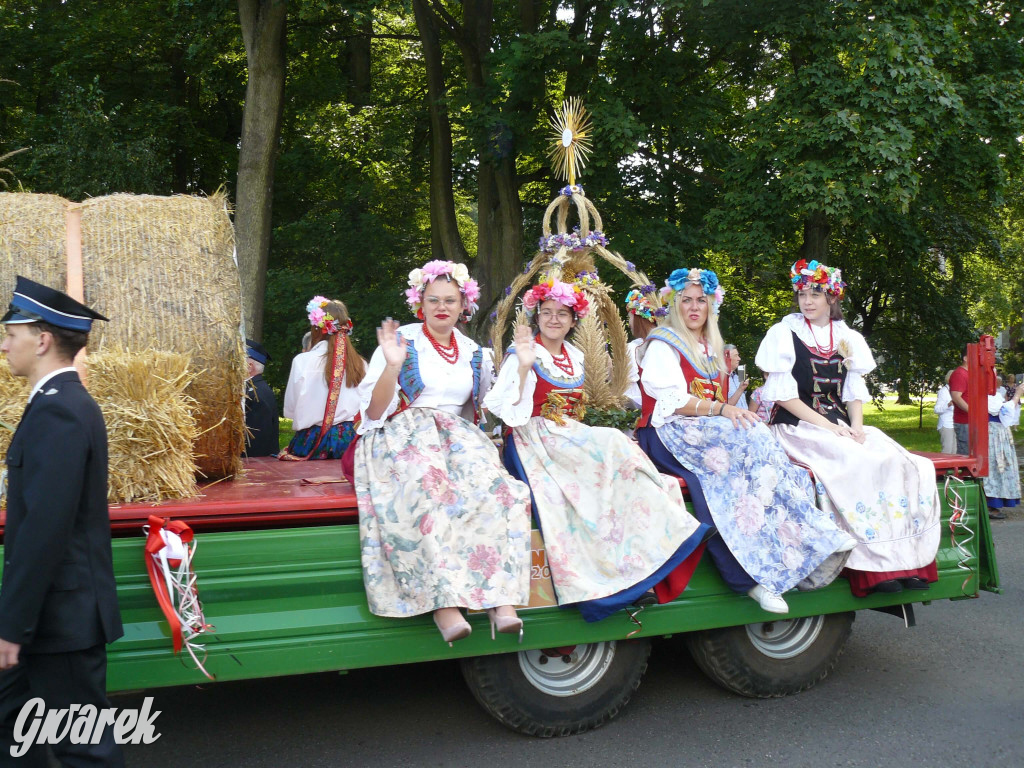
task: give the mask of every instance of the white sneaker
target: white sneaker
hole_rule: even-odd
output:
[[[843,543],[840,547],[835,550],[836,553],[842,553],[851,551],[858,545],[859,541],[855,538],[851,536],[847,536],[847,541]]]
[[[781,596],[771,593],[761,585],[757,585],[748,591],[748,596],[758,602],[761,608],[767,612],[779,614],[785,614],[789,612],[789,606]]]

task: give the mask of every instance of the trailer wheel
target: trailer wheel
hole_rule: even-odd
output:
[[[461,665],[464,677],[474,696],[487,712],[508,728],[521,733],[544,738],[577,734],[602,726],[618,714],[639,686],[651,649],[649,639],[614,641],[463,659]]]
[[[785,619],[697,632],[687,635],[687,644],[695,661],[712,680],[726,689],[745,696],[759,698],[779,697],[807,690],[826,677],[835,666],[850,635],[855,615],[853,611],[792,619]]]

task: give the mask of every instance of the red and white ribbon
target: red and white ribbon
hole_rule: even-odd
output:
[[[962,594],[968,597],[977,597],[976,593],[968,593],[966,588],[975,574],[974,570],[969,563],[972,556],[967,546],[975,537],[975,532],[966,525],[967,509],[962,497],[956,488],[952,487],[953,482],[963,485],[964,480],[951,474],[946,476],[944,488],[945,498],[951,509],[949,524],[951,546],[957,551],[958,559],[957,567],[962,571],[966,572],[966,577],[961,587]]]
[[[214,631],[214,627],[206,623],[198,593],[197,578],[191,565],[197,545],[191,527],[180,521],[172,521],[149,515],[148,524],[142,527],[146,535],[145,554],[147,571],[158,603],[170,627],[174,653],[179,654],[183,645],[200,671],[210,680],[216,679],[205,668],[206,652],[204,646],[193,641],[205,632]]]

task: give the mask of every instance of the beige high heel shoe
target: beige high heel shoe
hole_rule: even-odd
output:
[[[433,615],[434,622],[442,636],[443,640],[452,647],[454,641],[460,640],[469,636],[472,630],[471,625],[463,618],[459,622],[446,626],[442,626],[438,618],[438,612],[435,611]]]
[[[492,640],[495,640],[495,632],[502,633],[519,635],[518,642],[522,644],[523,636],[523,623],[522,619],[515,615],[511,616],[505,616],[499,615],[496,608],[489,608],[487,611],[491,627]]]

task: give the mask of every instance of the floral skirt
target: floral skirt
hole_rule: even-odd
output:
[[[525,605],[529,598],[531,554],[528,486],[510,477],[501,464],[498,451],[483,431],[462,418],[437,409],[412,407],[393,416],[380,428],[364,433],[355,447],[354,482],[359,507],[361,556],[365,588],[371,612],[379,616],[408,617],[447,607],[482,609],[504,605]]]
[[[677,481],[661,475],[640,448],[616,429],[587,426],[571,420],[561,426],[541,416],[511,430],[513,447],[532,490],[553,583],[560,604],[579,603],[618,594],[638,584],[638,594],[624,594],[623,606],[662,579],[659,570],[669,562],[673,568],[698,548],[709,529],[687,513]],[[618,605],[603,611],[607,615],[622,606]]]
[[[754,581],[778,595],[796,586],[823,586],[836,576],[846,555],[833,553],[849,539],[832,518],[814,505],[814,490],[806,471],[793,465],[765,426],[759,423],[747,429],[734,427],[728,418],[704,416],[675,421],[657,428],[657,434],[665,448],[685,467],[697,476],[716,528],[738,563]]]
[[[865,427],[866,441],[862,444],[848,438],[838,438],[828,430],[802,421],[797,425],[773,425],[771,430],[792,460],[810,468],[816,480],[819,504],[833,513],[860,543],[852,552],[847,565],[850,569],[866,571],[900,571],[928,566],[935,559],[940,537],[940,504],[933,463],[927,459],[913,455],[876,428]]]
[[[989,473],[983,482],[985,493],[988,498],[988,506],[994,508],[1018,506],[1021,495],[1021,491],[1018,459],[1011,432],[1002,422],[989,420]]]
[[[340,459],[356,435],[352,421],[345,421],[331,426],[313,455],[309,455],[320,435],[320,425],[315,425],[305,429],[296,431],[286,449],[289,454],[298,457],[304,457],[308,455],[310,460],[329,459]]]

